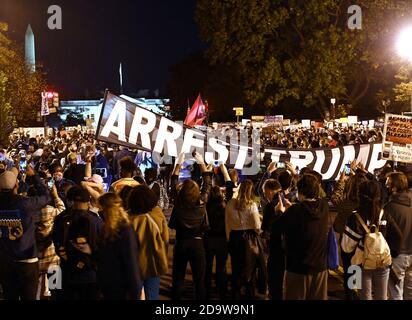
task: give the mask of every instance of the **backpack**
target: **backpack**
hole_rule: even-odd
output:
[[[373,270],[382,268],[386,268],[392,264],[392,259],[390,249],[388,244],[386,240],[376,225],[372,225],[369,229],[361,217],[358,213],[354,213],[356,217],[366,232],[363,242],[364,247],[362,255],[362,250],[358,245],[355,255],[352,260],[352,264],[361,264],[365,270]],[[378,222],[378,227],[383,215],[383,210],[381,210]],[[374,232],[370,232],[372,228],[374,228]]]
[[[83,272],[97,269],[96,265],[91,255],[79,251],[72,243],[81,244],[88,243],[92,250],[96,247],[97,235],[95,231],[94,226],[91,220],[91,217],[68,212],[63,217],[63,247],[60,253],[66,264],[72,272]]]

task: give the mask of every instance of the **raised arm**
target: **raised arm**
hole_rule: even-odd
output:
[[[227,169],[226,165],[222,163],[220,166],[221,171],[223,175],[225,182],[226,191],[225,192],[225,197],[227,202],[233,198],[233,194],[234,184],[231,180],[230,176]]]
[[[202,156],[200,153],[196,152],[194,156],[196,160],[196,161],[200,167],[202,175],[202,183],[200,193],[201,200],[205,203],[209,202],[208,201],[211,189],[212,188],[211,173],[207,166],[206,165]]]

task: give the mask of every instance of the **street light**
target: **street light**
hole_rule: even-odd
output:
[[[399,36],[397,41],[396,46],[398,53],[401,57],[406,59],[410,62],[412,63],[412,25],[401,32],[400,36]],[[411,94],[411,114],[412,112],[412,92]]]
[[[332,107],[332,119],[335,120],[335,106],[336,100],[335,98],[331,98],[330,103],[331,101]]]

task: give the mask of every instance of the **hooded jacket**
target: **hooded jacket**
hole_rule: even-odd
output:
[[[329,209],[328,202],[324,199],[319,199],[315,201],[306,201],[295,204],[285,211],[285,212],[277,221],[273,222],[272,228],[273,232],[282,232],[285,238],[286,266],[286,270],[289,272],[306,275],[311,274],[315,274],[327,270],[327,243],[329,228]]]
[[[403,235],[400,242],[399,254],[403,254],[412,255],[412,194],[409,192],[405,192],[403,193],[396,193],[391,195],[388,202],[384,207],[385,213],[391,216],[399,228]]]

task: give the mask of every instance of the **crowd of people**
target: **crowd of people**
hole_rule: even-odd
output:
[[[370,128],[366,126],[358,125],[350,125],[352,126],[340,127],[335,127],[332,129],[310,127],[310,128],[282,129],[284,128],[269,128],[269,130],[263,130],[261,136],[262,144],[270,147],[287,148],[300,149],[334,147],[354,144],[373,143],[381,143],[383,138],[382,130],[377,128]]]
[[[375,174],[367,172],[361,163],[352,162],[350,173],[343,172],[337,182],[324,182],[320,174],[308,168],[301,168],[299,172],[287,161],[283,167],[272,161],[265,171],[253,177],[242,177],[239,172],[224,165],[207,165],[199,153],[194,154],[195,161],[189,178],[181,178],[186,159],[184,154],[179,155],[174,166],[147,166],[144,171],[139,168],[141,156],[135,151],[94,141],[94,136],[77,131],[56,133],[55,137],[11,137],[10,144],[0,148],[0,284],[5,300],[54,299],[58,300],[133,299],[159,300],[160,278],[169,272],[168,254],[173,243],[171,298],[177,300],[185,297],[185,277],[190,263],[194,285],[194,298],[198,300],[212,299],[215,291],[220,299],[255,299],[257,293],[275,300],[328,299],[328,270],[333,268],[330,262],[333,240],[337,235],[341,264],[344,270],[345,299],[412,299],[412,172],[409,167],[388,164]],[[349,128],[333,134],[315,129],[274,133],[269,139],[282,147],[317,147],[366,142],[379,142],[382,136],[375,131],[356,131]],[[362,271],[361,283],[354,287],[348,284],[350,265],[358,265]],[[171,229],[175,235],[175,242],[171,242]],[[376,254],[378,241],[381,250]]]

